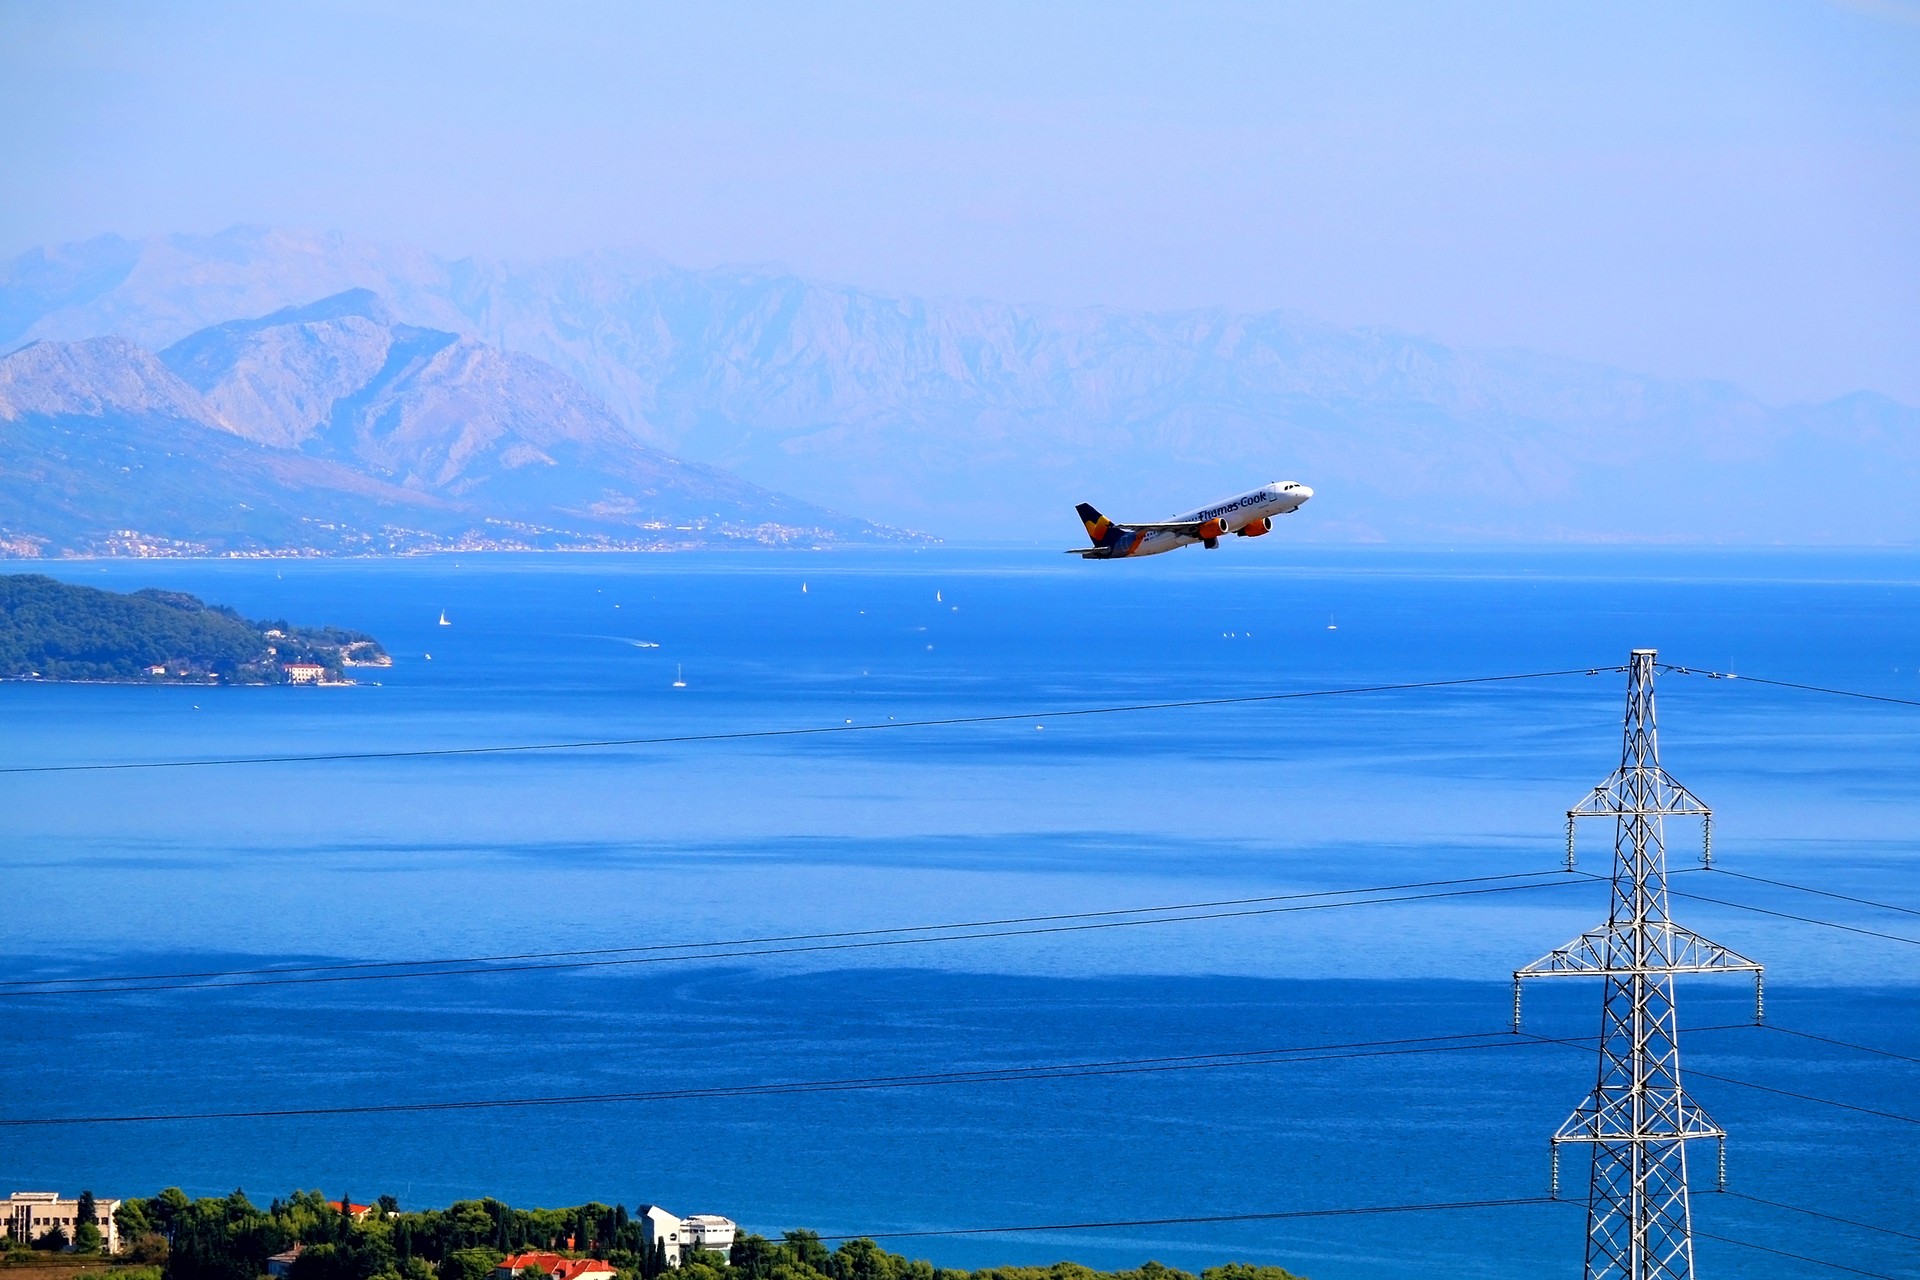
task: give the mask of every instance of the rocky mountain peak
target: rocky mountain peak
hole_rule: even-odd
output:
[[[25,417],[97,417],[109,414],[177,420],[218,427],[225,425],[197,390],[178,377],[154,354],[120,337],[100,337],[77,342],[34,342],[0,359],[0,419],[15,420]]]
[[[576,381],[539,360],[437,329],[398,323],[378,294],[357,289],[189,334],[159,356],[121,337],[31,344],[0,360],[0,542],[6,547],[136,554],[204,553],[216,549],[408,550],[435,547],[650,547],[736,542],[892,540],[900,535],[753,486],[719,469],[681,462],[644,445]]]

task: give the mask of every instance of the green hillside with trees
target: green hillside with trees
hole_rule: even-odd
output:
[[[326,668],[328,679],[340,680],[348,663],[383,664],[389,660],[377,641],[363,633],[328,627],[300,628],[283,621],[249,621],[228,606],[208,605],[190,594],[154,589],[125,594],[61,582],[40,574],[0,574],[0,678],[26,679],[259,684],[286,683],[283,663],[311,663]]]
[[[447,1208],[403,1213],[392,1197],[383,1195],[365,1221],[355,1222],[319,1191],[298,1192],[259,1209],[239,1190],[226,1197],[191,1199],[175,1187],[151,1198],[126,1200],[116,1214],[124,1250],[111,1280],[254,1280],[265,1273],[267,1258],[301,1244],[289,1280],[491,1280],[492,1270],[507,1253],[537,1249],[600,1258],[620,1269],[620,1280],[655,1280],[668,1269],[662,1254],[645,1251],[641,1221],[622,1205],[588,1204],[562,1209],[516,1209],[492,1198],[455,1203]],[[1227,1264],[1194,1275],[1150,1261],[1133,1270],[1101,1272],[1071,1262],[967,1271],[947,1269],[885,1251],[869,1239],[847,1240],[830,1249],[815,1232],[789,1231],[778,1241],[750,1234],[736,1241],[729,1256],[692,1252],[673,1273],[677,1280],[1302,1280],[1280,1267]]]

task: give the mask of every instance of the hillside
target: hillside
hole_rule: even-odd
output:
[[[391,664],[374,637],[343,629],[298,627],[285,621],[250,622],[228,607],[207,605],[189,594],[153,589],[124,594],[60,582],[39,574],[0,574],[0,679],[81,680],[162,683],[288,684],[284,664],[301,663],[324,667],[330,681],[342,680],[347,666]]]
[[[645,445],[577,384],[543,362],[450,333],[397,323],[376,296],[359,290],[254,320],[228,322],[190,335],[158,355],[121,337],[33,343],[0,359],[0,551],[15,554],[205,554],[387,552],[441,549],[614,548],[881,541],[902,536],[754,486],[720,469],[680,461]]]
[[[765,270],[683,271],[641,254],[598,253],[541,263],[454,259],[337,236],[239,227],[216,235],[103,240],[36,251],[0,269],[0,342],[115,334],[163,347],[208,324],[360,287],[379,293],[400,323],[437,329],[542,360],[585,388],[644,443],[813,501],[955,536],[1051,539],[1076,535],[1070,503],[1089,498],[1110,512],[1151,517],[1274,477],[1308,480],[1320,496],[1288,537],[1405,540],[1883,542],[1920,538],[1920,512],[1905,496],[1920,479],[1920,411],[1865,392],[1823,405],[1768,406],[1729,384],[1664,380],[1525,351],[1471,351],[1384,329],[1344,329],[1290,313],[1148,313],[885,296]]]

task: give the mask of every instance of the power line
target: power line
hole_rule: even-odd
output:
[[[1920,1117],[1878,1109],[1705,1071],[1690,1065],[1686,1070],[1686,1076],[1709,1080],[1909,1124],[1920,1124]],[[1530,1032],[1520,1031],[1513,1033],[1539,1042],[1587,1050],[1592,1049],[1592,1041],[1542,1036]],[[1767,1024],[1744,1023],[1682,1029],[1690,1034],[1747,1027],[1763,1027]]]
[[[1695,1227],[1694,1234],[1700,1237],[1793,1260],[1842,1271],[1879,1280],[1899,1280],[1882,1272],[1870,1271],[1844,1264],[1790,1252],[1769,1246],[1720,1235]]]
[[[0,767],[0,775],[40,774],[411,759],[530,753],[725,742],[1059,719],[1150,711],[1254,704],[1329,697],[1437,689],[1617,672],[1624,669],[1616,666],[1509,674],[1200,699],[1112,705],[1089,708],[939,718],[911,721],[629,738],[483,746],[318,753]]]
[[[1920,916],[1920,909],[1848,895],[1783,881],[1739,872],[1716,866],[1708,869],[1735,878],[1792,890],[1804,893],[1889,911]]]
[[[10,1128],[319,1117],[732,1098],[1140,1074],[1237,1066],[1255,1066],[1529,1047],[1530,1039],[1501,1030],[1420,1037],[1149,1058],[925,1073],[896,1076],[811,1080],[659,1090],[273,1109],[16,1118],[0,1119],[0,1128]]]
[[[1248,1221],[1270,1221],[1452,1211],[1569,1203],[1545,1196],[1349,1207],[1217,1215],[1202,1215],[1148,1219],[1097,1221],[868,1233],[861,1235],[820,1235],[821,1241],[872,1240],[1125,1228],[1178,1225],[1201,1225]]]
[[[1741,1087],[1904,1123],[1920,1125],[1920,1117],[1886,1111],[1809,1094],[1708,1072],[1689,1066],[1687,1073],[1691,1077],[1708,1079]]]
[[[933,924],[717,940],[411,960],[366,961],[142,974],[0,980],[0,995],[10,994],[4,989],[54,987],[89,990],[102,983],[146,983],[178,980],[273,976],[445,965],[483,965],[519,961],[582,958],[691,949],[752,946],[929,932],[1199,910],[1331,897],[1341,897],[1512,880],[1524,881],[1566,876],[1562,870],[1501,874],[1234,899]]]
[[[1920,707],[1920,700],[1766,678],[1747,675],[1661,664],[1660,670],[1679,675],[1698,675],[1713,679],[1722,679],[1855,699],[1900,705]]]
[[[1670,888],[1671,895],[1739,910],[1833,929],[1859,935],[1911,945],[1920,946],[1920,938],[1898,935],[1790,912],[1722,899]]]
[[[1920,1065],[1920,1057],[1915,1056],[1786,1027],[1772,1022],[1761,1024],[1765,1029],[1892,1059]]]
[[[1793,1212],[1861,1229],[1890,1235],[1912,1240],[1920,1241],[1920,1235],[1883,1226],[1767,1199],[1736,1191],[1726,1190],[1725,1194],[1771,1208]]]
[[[1517,1035],[1507,1028],[1493,1031],[1453,1033],[1430,1036],[1088,1062],[1043,1064],[888,1076],[693,1087],[680,1089],[356,1105],[268,1110],[194,1112],[0,1119],[0,1128],[305,1117],[711,1099],[983,1083],[1017,1083],[1025,1081],[1158,1073],[1226,1067],[1337,1061],[1549,1045],[1590,1049],[1591,1042],[1525,1033]],[[1687,1028],[1689,1032],[1748,1029],[1754,1024],[1740,1023]]]
[[[536,971],[579,970],[708,960],[721,961],[760,957],[863,950],[947,942],[1089,932],[1161,924],[1256,917],[1377,905],[1387,905],[1537,890],[1578,881],[1567,879],[1467,889],[1356,898],[1352,900],[1169,915],[1143,920],[1108,921],[1002,929],[924,937],[879,939],[621,958],[501,964],[481,968],[429,969],[403,973],[339,973],[308,977],[270,977],[231,982],[104,985],[62,989],[0,991],[0,999],[47,995],[149,992],[184,990],[203,991],[245,988],[401,980],[428,977],[472,976]]]

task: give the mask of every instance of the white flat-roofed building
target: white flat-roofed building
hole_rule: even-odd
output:
[[[63,1198],[56,1192],[15,1192],[5,1201],[0,1203],[0,1224],[12,1239],[31,1244],[56,1226],[62,1230],[71,1245],[75,1240],[79,1209],[79,1197]],[[101,1233],[103,1251],[110,1253],[119,1253],[120,1239],[114,1213],[123,1201],[117,1199],[95,1198],[95,1225]]]
[[[737,1223],[723,1216],[710,1214],[694,1214],[682,1219],[682,1242],[684,1247],[691,1250],[703,1250],[728,1255],[737,1235]]]
[[[643,1204],[637,1214],[642,1224],[645,1247],[650,1254],[658,1240],[663,1246],[668,1266],[679,1266],[686,1251],[710,1251],[726,1256],[737,1238],[738,1226],[733,1220],[715,1214],[696,1214],[682,1218],[656,1206]]]
[[[637,1212],[642,1224],[644,1246],[650,1256],[657,1244],[663,1246],[665,1260],[669,1266],[678,1266],[681,1260],[682,1234],[682,1219],[655,1205],[642,1205]]]

